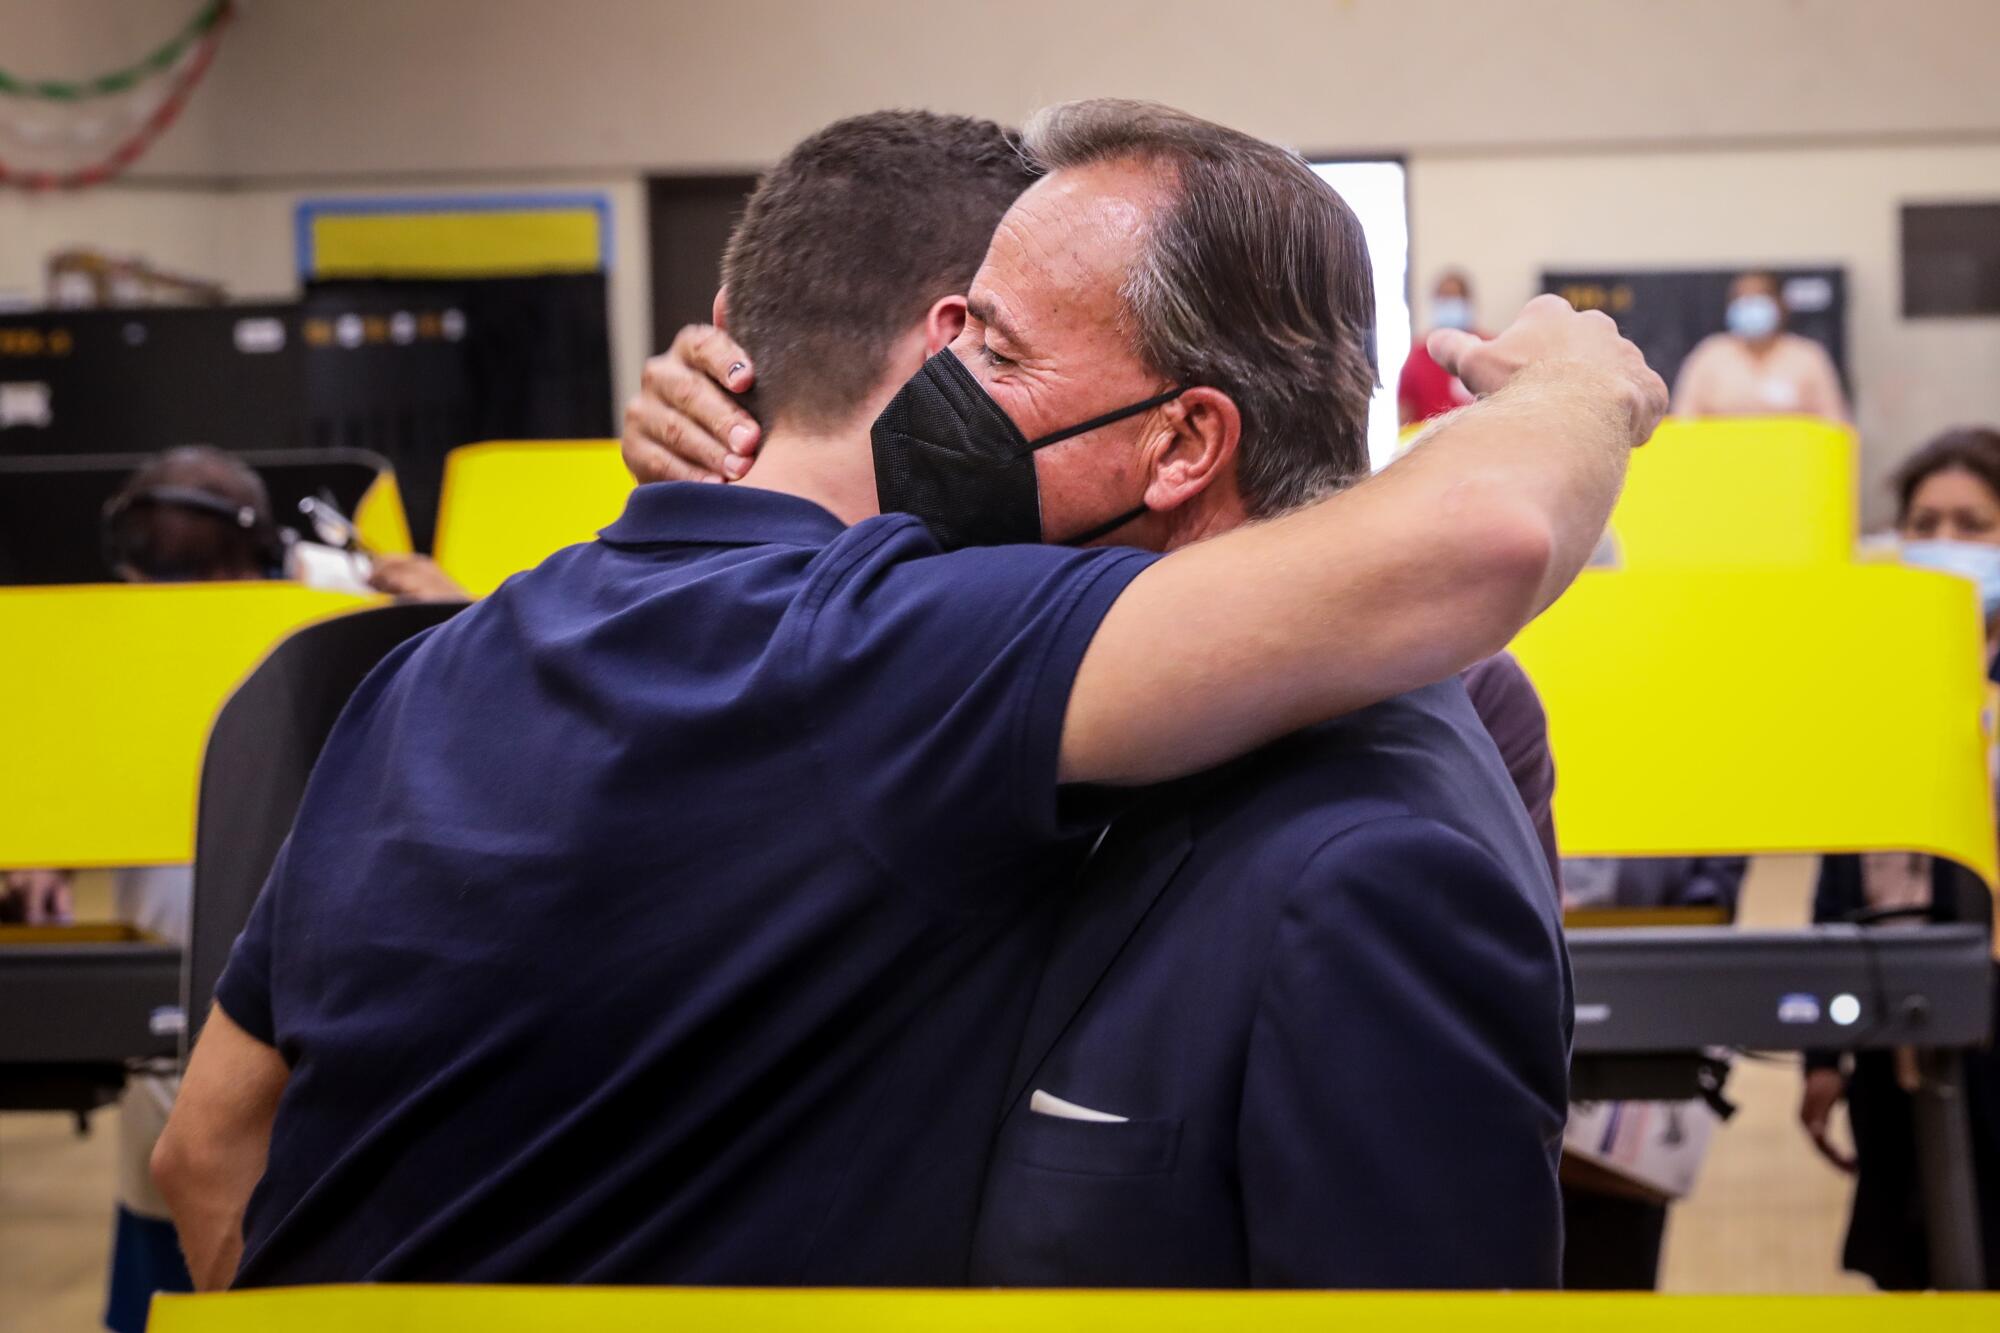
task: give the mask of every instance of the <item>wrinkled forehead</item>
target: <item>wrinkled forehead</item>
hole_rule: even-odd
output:
[[[1143,244],[1148,218],[1164,197],[1156,172],[1133,164],[1108,163],[1055,171],[1039,180],[1014,203],[1000,223],[971,291],[973,310],[1032,343],[1064,340],[1119,327],[1122,288]]]

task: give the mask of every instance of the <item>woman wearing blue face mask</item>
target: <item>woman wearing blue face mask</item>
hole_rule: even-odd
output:
[[[1851,419],[1836,370],[1826,350],[1813,340],[1784,331],[1785,312],[1780,283],[1771,273],[1753,272],[1740,275],[1732,284],[1725,314],[1726,330],[1702,340],[1684,361],[1673,392],[1672,411],[1681,416],[1808,415],[1844,422]]]
[[[1868,1051],[1843,1059],[1834,1053],[1808,1053],[1800,1119],[1819,1150],[1836,1165],[1858,1175],[1842,1263],[1887,1290],[1926,1288],[1930,1275],[1910,1100],[1915,1064],[1905,1051]],[[1911,455],[1894,479],[1899,501],[1898,533],[1906,562],[1968,577],[1979,587],[1987,626],[1990,663],[2000,616],[2000,431],[1978,427],[1950,430]],[[1929,857],[1900,852],[1824,857],[1814,907],[1815,922],[1849,921],[1879,911],[1922,918],[1938,898],[1938,868]],[[1967,1055],[1966,1079],[1988,1286],[2000,1286],[2000,1055],[1991,1049]],[[1828,1130],[1831,1108],[1846,1098],[1856,1151],[1849,1158],[1830,1140]]]
[[[1423,338],[1415,339],[1398,381],[1399,424],[1406,427],[1472,403],[1474,397],[1455,376],[1441,368],[1430,356]],[[1478,332],[1469,278],[1462,272],[1451,268],[1438,276],[1429,306],[1430,330],[1445,328]]]

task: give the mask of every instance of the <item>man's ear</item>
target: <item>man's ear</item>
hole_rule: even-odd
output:
[[[926,358],[942,350],[953,342],[964,327],[967,319],[967,302],[963,296],[954,295],[941,298],[927,312],[924,323]]]
[[[1235,464],[1240,443],[1241,419],[1239,408],[1225,392],[1205,386],[1190,388],[1162,408],[1164,424],[1151,447],[1148,462],[1150,478],[1144,499],[1148,507],[1158,512],[1176,510],[1218,485],[1233,494],[1235,489]]]
[[[712,322],[715,327],[727,331],[727,322],[728,288],[726,283],[719,287],[712,304]]]

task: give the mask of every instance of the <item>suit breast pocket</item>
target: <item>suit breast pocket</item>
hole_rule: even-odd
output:
[[[1182,1124],[1180,1120],[1132,1120],[1114,1123],[1073,1120],[1024,1111],[1005,1134],[1001,1154],[1004,1160],[1038,1169],[1094,1176],[1139,1176],[1171,1173],[1178,1155]]]

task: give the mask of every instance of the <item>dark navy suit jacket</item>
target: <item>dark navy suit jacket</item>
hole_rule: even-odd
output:
[[[1011,1098],[986,1178],[970,1278],[977,1284],[1146,1286],[1549,1287],[1559,1283],[1562,1221],[1556,1170],[1566,1109],[1572,1000],[1557,901],[1543,856],[1513,785],[1458,682],[1451,680],[1312,730],[1149,799],[1108,833],[1050,959],[1010,1082]],[[1028,1109],[1035,1090],[1125,1119],[1121,1124],[1058,1118]]]

